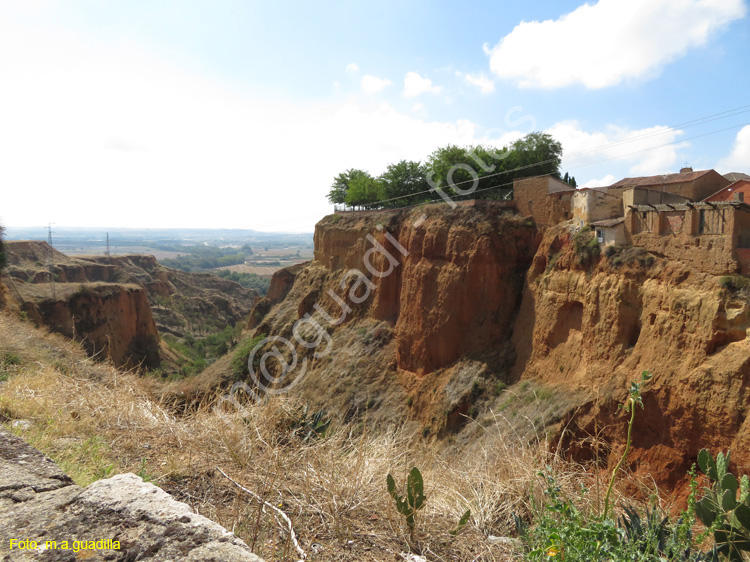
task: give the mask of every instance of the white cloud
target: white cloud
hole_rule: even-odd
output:
[[[617,181],[617,179],[613,174],[609,174],[604,177],[600,179],[593,179],[587,182],[580,186],[582,188],[598,187],[602,187],[611,185]]]
[[[409,72],[405,75],[404,82],[404,88],[403,93],[404,97],[411,98],[416,97],[424,93],[432,93],[436,94],[442,92],[442,87],[433,85],[431,80],[423,77],[415,72]]]
[[[390,80],[369,75],[366,75],[362,77],[361,83],[362,91],[366,93],[371,94],[376,93],[381,91],[393,83]]]
[[[473,85],[479,88],[482,94],[487,94],[491,93],[495,91],[495,85],[494,81],[493,81],[483,74],[475,75],[469,74],[465,74],[464,78],[468,83]]]
[[[745,16],[747,8],[744,0],[600,0],[594,4],[585,4],[556,20],[522,22],[492,49],[485,45],[485,51],[490,57],[490,68],[498,77],[516,80],[521,87],[556,88],[580,83],[591,89],[613,86],[627,80],[648,78],[658,74],[665,65],[683,56],[689,49],[704,45],[712,35],[724,28],[730,22]]]
[[[721,173],[738,172],[750,173],[750,125],[745,125],[737,134],[734,143],[732,151],[729,155],[721,160],[716,167]]]
[[[359,71],[359,69],[358,65],[354,63],[351,63],[346,66],[346,71],[350,73],[355,73]]]
[[[590,132],[583,130],[577,121],[563,121],[554,125],[546,131],[561,143],[564,151],[562,169],[576,175],[579,168],[586,174],[587,169],[601,163],[596,169],[607,169],[627,167],[628,173],[632,175],[652,175],[675,171],[679,150],[689,146],[684,142],[676,142],[683,132],[662,126],[633,130],[623,127],[608,124],[602,131]]]
[[[38,225],[52,221],[59,226],[214,227],[312,231],[314,224],[331,209],[325,198],[333,176],[352,166],[380,174],[388,163],[404,159],[422,160],[439,146],[483,142],[477,124],[464,120],[433,122],[389,106],[350,98],[347,103],[304,102],[250,95],[205,77],[181,71],[130,45],[122,49],[107,42],[88,41],[46,29],[30,29],[0,17],[0,154],[4,155],[0,173],[3,201],[0,222],[11,226]]]

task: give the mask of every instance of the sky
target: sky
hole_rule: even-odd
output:
[[[516,2],[419,0],[344,1],[164,0],[0,0],[0,223],[10,227],[55,224],[60,226],[158,228],[244,228],[267,231],[309,232],[332,208],[325,197],[335,175],[349,168],[363,168],[375,176],[400,159],[425,160],[438,146],[480,144],[503,146],[533,131],[547,131],[563,144],[563,168],[585,186],[605,186],[625,177],[675,172],[684,166],[750,173],[750,0],[602,0],[585,3],[569,0]]]

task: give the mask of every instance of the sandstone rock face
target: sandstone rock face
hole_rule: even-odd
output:
[[[347,294],[342,285],[351,292],[357,278],[350,274],[353,270],[362,272],[373,284],[372,296],[364,301],[361,307],[370,317],[395,324],[398,369],[424,375],[450,364],[464,354],[483,350],[508,338],[520,301],[523,279],[536,247],[536,230],[533,225],[499,207],[488,207],[447,209],[424,208],[425,219],[420,220],[424,210],[378,212],[327,217],[315,227],[315,261],[326,269],[329,277],[321,284],[345,298]],[[332,316],[337,317],[340,308],[322,291],[303,296],[300,312],[309,312],[313,305],[304,305],[305,301],[326,303]],[[358,308],[356,301],[364,292],[349,301],[352,308]],[[376,242],[384,251],[374,251]]]
[[[176,501],[164,491],[133,474],[124,474],[95,482],[84,489],[75,485],[50,460],[18,438],[0,429],[0,560],[11,561],[137,560],[168,561],[262,562],[242,541],[219,525],[193,512],[188,505]],[[119,544],[119,548],[74,550],[75,541],[105,541],[109,539]],[[10,548],[11,539],[27,539],[36,541],[39,545],[35,550]],[[68,541],[67,549],[63,548],[63,541]]]
[[[590,389],[589,397],[578,412],[569,414],[564,440],[578,460],[588,460],[596,453],[583,442],[595,433],[614,447],[608,457],[613,461],[622,453],[625,437],[625,416],[618,414],[617,406],[624,401],[630,381],[638,379],[641,372],[648,369],[655,377],[644,387],[644,410],[637,411],[634,432],[634,449],[629,458],[633,467],[649,473],[661,484],[673,487],[682,479],[702,448],[732,450],[734,461],[750,468],[750,426],[746,422],[750,392],[750,301],[721,289],[718,277],[700,272],[679,262],[652,259],[640,264],[637,259],[614,267],[607,257],[586,268],[579,266],[564,228],[547,230],[528,275],[522,305],[512,338],[519,356],[513,370],[518,378],[535,378],[560,387]]]
[[[315,260],[295,273],[292,287],[259,323],[256,333],[292,338],[295,321],[322,309],[339,324],[321,322],[330,335],[331,353],[317,358],[298,345],[298,352],[308,359],[306,379],[293,390],[313,404],[346,409],[347,415],[369,408],[389,412],[385,419],[411,418],[433,433],[459,430],[477,395],[486,396],[496,382],[530,381],[552,388],[566,412],[547,430],[558,435],[574,459],[614,464],[624,448],[626,419],[618,411],[629,386],[645,369],[655,374],[644,390],[645,409],[637,412],[630,468],[651,474],[660,485],[679,486],[701,448],[732,450],[734,462],[750,471],[750,299],[722,288],[716,272],[630,247],[611,257],[602,256],[582,265],[573,245],[573,227],[561,225],[546,229],[543,237],[522,219],[486,208],[435,210],[429,206],[419,209],[342,214],[326,217],[316,226]],[[379,243],[394,260],[372,250]],[[591,447],[594,434],[603,443],[600,450]],[[371,286],[355,275],[362,271]]]
[[[165,346],[159,345],[159,334],[170,334],[179,338],[189,334],[199,337],[216,333],[244,319],[250,311],[258,292],[214,275],[186,273],[161,266],[153,256],[142,255],[71,257],[56,251],[45,242],[15,241],[7,243],[9,266],[7,271],[10,295],[19,307],[38,323],[46,325],[55,331],[82,341],[88,352],[102,358],[111,357],[117,366],[150,368],[163,367],[166,371],[176,361]],[[49,266],[50,262],[55,281],[53,286]]]
[[[129,368],[139,366],[154,368],[160,365],[158,333],[145,292],[141,286],[97,283],[78,286],[73,292],[69,286],[59,288],[60,298],[46,298],[34,301],[27,300],[21,308],[32,318],[54,331],[82,342],[89,355],[110,358],[116,366]]]

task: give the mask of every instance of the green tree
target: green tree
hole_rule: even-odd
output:
[[[335,177],[327,197],[332,204],[346,204],[347,195],[352,182],[357,179],[363,177],[369,177],[368,173],[364,171],[356,169],[348,169]]]
[[[380,200],[384,201],[383,206],[389,208],[399,207],[416,204],[429,198],[429,193],[423,193],[429,190],[429,185],[426,178],[424,167],[418,162],[402,160],[396,164],[390,164],[387,169],[378,179],[381,185]]]
[[[541,132],[534,132],[514,142],[510,147],[510,154],[506,160],[506,165],[509,172],[508,182],[518,178],[550,174],[559,179],[560,175],[560,167],[562,156],[562,145],[549,134]]]
[[[367,206],[369,204],[378,202],[381,190],[381,185],[378,179],[374,178],[365,172],[364,174],[357,177],[350,182],[347,192],[345,203],[350,206],[355,207]]]

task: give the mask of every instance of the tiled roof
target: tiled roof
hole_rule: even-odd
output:
[[[733,173],[724,174],[724,178],[728,180],[733,182],[741,180],[750,180],[750,175],[745,173],[735,172],[731,172]]]
[[[704,170],[704,171],[677,173],[644,177],[626,178],[615,183],[610,187],[627,187],[650,186],[662,185],[687,182],[693,181],[713,171],[714,170]]]
[[[596,227],[607,228],[617,226],[625,221],[625,217],[618,217],[615,218],[597,221],[591,223],[591,225]]]
[[[715,202],[697,202],[648,205],[650,204],[629,205],[629,209],[640,211],[656,211],[660,212],[679,211],[686,210],[691,208],[708,210],[712,209],[743,208],[750,211],[750,205],[744,202],[738,201],[717,201]]]

